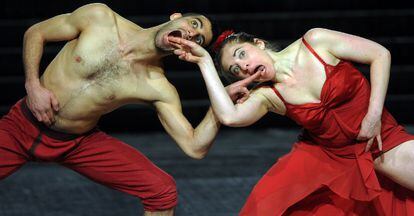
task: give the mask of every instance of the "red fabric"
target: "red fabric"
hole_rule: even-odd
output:
[[[370,86],[365,77],[349,62],[341,61],[338,65],[334,66],[325,63],[309,45],[303,40],[305,45],[325,67],[326,75],[326,80],[322,88],[320,103],[309,103],[297,105],[287,103],[277,89],[272,88],[285,104],[287,109],[286,115],[304,127],[304,131],[300,139],[294,146],[291,152],[280,159],[262,178],[254,188],[239,215],[256,215],[261,216],[286,214],[287,215],[414,215],[414,197],[413,192],[375,173],[373,160],[381,154],[375,142],[371,152],[364,152],[366,142],[357,142],[356,138],[359,132],[361,123],[368,109],[370,93]],[[414,140],[414,136],[406,133],[403,127],[399,125],[385,108],[382,117],[382,128],[383,152],[387,151],[400,144],[409,140]]]
[[[167,210],[177,205],[177,194],[175,182],[172,177],[160,169],[141,153],[130,146],[96,129],[83,135],[71,135],[49,130],[40,124],[32,121],[33,117],[27,116],[23,106],[25,102],[22,100],[13,106],[10,112],[0,120],[0,179],[7,177],[27,162],[31,160],[51,162],[56,162],[73,170],[97,182],[112,188],[140,198],[146,211]]]
[[[223,32],[217,37],[217,38],[213,45],[213,51],[218,52],[220,47],[222,46],[223,41],[227,39],[230,35],[234,34],[234,31],[232,30],[227,30]]]

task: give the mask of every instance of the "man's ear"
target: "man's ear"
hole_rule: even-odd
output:
[[[254,42],[256,46],[257,45],[260,49],[265,49],[266,46],[264,41],[260,39],[256,38],[254,38]]]
[[[174,13],[170,15],[170,20],[174,20],[182,17],[182,14],[180,13]]]

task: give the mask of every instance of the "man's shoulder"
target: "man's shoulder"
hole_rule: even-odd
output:
[[[78,14],[82,16],[86,16],[90,21],[97,22],[105,22],[109,20],[114,20],[114,11],[106,5],[102,3],[92,3],[83,6],[77,9],[76,8],[75,14]]]

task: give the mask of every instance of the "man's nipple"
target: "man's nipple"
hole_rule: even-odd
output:
[[[80,63],[82,60],[83,59],[79,56],[76,56],[75,59],[76,62]]]

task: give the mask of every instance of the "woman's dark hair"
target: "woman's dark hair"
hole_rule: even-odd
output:
[[[215,59],[214,60],[216,67],[220,74],[221,75],[230,83],[236,82],[237,81],[241,79],[237,77],[233,74],[225,71],[221,64],[222,50],[222,49],[226,44],[231,43],[248,43],[255,44],[255,36],[244,32],[232,33],[230,35],[228,31],[227,33],[228,35],[221,41],[219,41],[220,35],[217,40],[214,44]],[[277,51],[278,49],[276,45],[267,41],[263,41],[265,42],[265,47],[272,50]],[[226,32],[221,33],[226,34]]]

